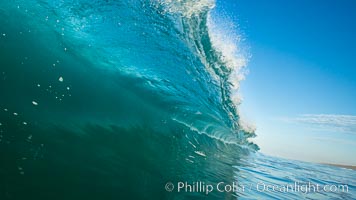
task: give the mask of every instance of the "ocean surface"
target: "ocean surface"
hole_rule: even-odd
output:
[[[213,14],[216,2],[211,0],[17,0],[0,0],[0,199],[57,200],[86,199],[110,200],[130,199],[356,199],[356,172],[347,169],[270,157],[257,152],[260,148],[249,139],[255,137],[254,130],[240,120],[238,113],[239,98],[238,94],[239,82],[245,77],[245,67],[249,57],[240,46],[240,37],[230,32],[218,18],[219,13]]]

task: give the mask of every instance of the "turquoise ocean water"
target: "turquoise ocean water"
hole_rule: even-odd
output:
[[[181,199],[356,199],[356,171],[271,157],[258,153],[258,146],[248,140],[256,135],[242,124],[237,111],[238,98],[236,94],[238,83],[242,79],[246,60],[239,53],[238,42],[224,37],[211,12],[215,5],[215,1],[205,0],[114,0],[0,0],[0,199]],[[321,187],[320,191],[313,190],[317,185]],[[290,187],[288,191],[282,189],[286,186]]]

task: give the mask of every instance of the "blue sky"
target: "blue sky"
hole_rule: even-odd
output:
[[[245,39],[245,46],[249,47],[249,51],[252,56],[248,65],[249,73],[241,84],[241,93],[243,97],[241,112],[246,119],[256,125],[258,137],[254,140],[261,147],[261,151],[267,154],[306,161],[356,165],[356,35],[356,1],[350,0],[333,1],[327,0],[301,0],[295,1],[271,0],[267,1],[247,0],[218,0],[217,9],[229,16],[238,26],[239,31]]]

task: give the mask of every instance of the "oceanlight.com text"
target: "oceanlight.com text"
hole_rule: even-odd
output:
[[[225,192],[229,192],[242,193],[250,191],[255,191],[263,193],[273,192],[288,193],[305,193],[303,194],[312,193],[330,193],[328,192],[337,193],[348,193],[349,191],[348,185],[344,184],[335,185],[329,184],[322,185],[309,182],[305,183],[296,182],[289,184],[274,184],[261,182],[255,183],[248,183],[244,184],[236,182],[229,183],[223,182],[219,182],[214,184],[207,182],[200,181],[192,182],[186,182],[183,181],[175,183],[169,182],[165,184],[165,190],[169,192],[188,193],[203,193],[207,195],[213,192],[218,192],[222,193]]]

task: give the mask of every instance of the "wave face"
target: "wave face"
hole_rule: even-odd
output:
[[[7,34],[1,38],[1,66],[2,76],[1,93],[6,95],[1,101],[1,126],[4,137],[1,152],[5,164],[2,168],[9,178],[6,183],[9,197],[39,196],[38,188],[42,188],[41,197],[54,199],[53,194],[61,194],[58,199],[102,197],[106,199],[116,197],[162,199],[172,195],[161,189],[167,181],[206,179],[213,181],[234,179],[232,165],[242,156],[259,149],[246,139],[255,135],[240,128],[235,105],[232,100],[233,83],[229,80],[232,72],[244,66],[230,55],[226,56],[213,42],[208,24],[209,12],[214,5],[214,1],[152,1],[148,0],[118,1],[92,1],[80,0],[62,1],[18,0],[1,3],[1,32]],[[141,183],[141,193],[137,193],[137,183]],[[13,181],[8,180],[13,176],[19,178]],[[15,187],[21,183],[23,189]],[[64,194],[58,190],[69,190]]]
[[[232,182],[238,177],[239,168],[249,165],[243,162],[252,153],[258,150],[258,146],[248,141],[255,133],[241,128],[236,106],[238,102],[236,95],[238,83],[243,77],[245,58],[240,54],[237,43],[226,44],[217,30],[210,12],[216,2],[209,0],[128,0],[124,1],[92,0],[15,0],[0,2],[0,83],[0,158],[1,162],[0,199],[186,199],[193,198],[216,199],[231,199],[245,195],[234,192],[209,194],[166,192],[163,187],[168,182],[207,180],[211,183]]]

